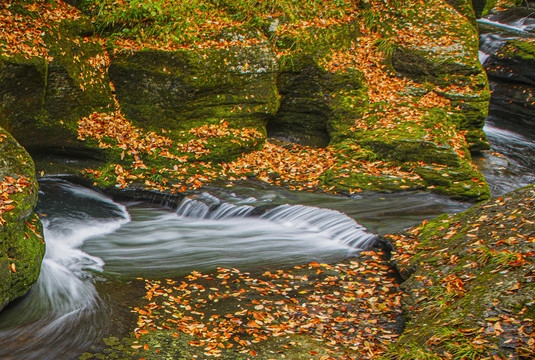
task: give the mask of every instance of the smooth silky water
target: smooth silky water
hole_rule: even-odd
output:
[[[337,261],[358,253],[359,249],[365,249],[378,234],[392,233],[443,213],[463,211],[472,205],[435,195],[422,193],[366,194],[350,197],[290,191],[255,183],[242,184],[231,189],[214,188],[184,199],[176,210],[140,203],[121,204],[100,193],[57,179],[42,179],[40,183],[40,198],[37,209],[44,225],[47,248],[39,281],[27,296],[0,312],[0,359],[74,359],[105,337],[113,335],[119,336],[132,320],[128,318],[128,309],[143,295],[136,277],[161,278],[182,276],[194,270],[205,272],[215,270],[218,266],[238,268],[244,272],[317,261]],[[496,195],[534,181],[535,138],[506,129],[498,120],[490,119],[485,128],[494,150],[503,153],[500,157],[491,156],[478,160]]]
[[[0,312],[0,359],[74,359],[106,336],[118,335],[130,320],[124,320],[128,305],[132,305],[143,295],[136,277],[161,278],[182,276],[194,270],[205,272],[215,270],[218,266],[239,268],[244,272],[317,261],[337,261],[357,254],[360,249],[366,249],[378,234],[392,233],[443,213],[463,211],[471,205],[435,195],[422,193],[364,194],[348,197],[292,191],[253,183],[243,184],[230,189],[214,188],[184,199],[176,210],[140,203],[121,204],[100,193],[57,179],[45,179],[40,181],[40,198],[37,209],[44,225],[47,248],[39,281],[27,296]],[[495,150],[506,154],[491,161],[483,159],[486,175],[495,192],[499,193],[533,181],[534,139],[499,127],[489,122],[485,128]]]
[[[306,263],[312,261],[337,261],[356,254],[370,245],[379,233],[393,232],[444,212],[459,212],[470,205],[429,194],[369,194],[351,198],[331,195],[294,192],[252,183],[229,189],[215,189],[184,199],[176,210],[139,203],[121,204],[98,192],[58,179],[42,179],[40,183],[40,198],[37,208],[44,226],[47,248],[38,283],[27,296],[6,308],[0,315],[0,359],[74,359],[104,337],[117,334],[117,323],[124,314],[118,314],[114,306],[117,302],[128,304],[138,299],[125,299],[125,293],[140,297],[141,293],[124,291],[125,287],[136,286],[136,277],[161,278],[183,276],[194,270],[206,272],[215,270],[218,266],[239,268],[248,271]],[[365,224],[370,230],[359,224],[355,219]]]

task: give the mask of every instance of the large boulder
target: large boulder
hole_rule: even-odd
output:
[[[236,127],[251,126],[263,132],[267,117],[275,113],[279,106],[279,97],[275,80],[278,68],[274,53],[264,44],[246,48],[235,47],[216,49],[163,51],[146,49],[132,52],[121,52],[112,56],[109,71],[109,75],[115,86],[117,98],[126,117],[136,125],[149,130],[158,131],[164,128],[168,130],[188,130],[202,124],[217,124],[223,119]]]
[[[469,354],[473,358],[497,357],[526,359],[534,357],[533,344],[535,327],[533,321],[535,310],[535,264],[533,255],[535,251],[534,225],[535,221],[535,186],[529,186],[478,205],[463,213],[456,215],[443,215],[404,234],[392,236],[396,245],[394,260],[402,275],[408,279],[401,285],[406,294],[402,302],[407,322],[405,330],[399,341],[391,350],[392,355],[406,350],[414,359],[425,353],[440,358],[461,358]]]
[[[33,212],[37,199],[37,185],[33,162],[27,152],[6,132],[0,128],[0,269],[0,310],[7,304],[28,292],[38,279],[41,263],[45,250],[41,223],[38,218]]]
[[[43,27],[43,32],[39,40],[43,42],[41,48],[37,45],[32,53],[14,53],[11,47],[0,47],[0,82],[2,86],[0,90],[0,124],[31,152],[61,152],[72,156],[78,153],[88,156],[96,156],[95,151],[87,148],[86,144],[77,139],[78,120],[96,109],[107,109],[113,105],[109,83],[104,71],[105,61],[102,45],[85,37],[94,31],[90,22],[87,18],[80,17],[75,19],[64,19],[53,27]]]

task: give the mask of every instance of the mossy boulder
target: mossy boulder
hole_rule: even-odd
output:
[[[114,84],[118,100],[125,115],[137,126],[157,132],[163,128],[170,130],[186,130],[205,124],[217,124],[224,120],[236,128],[247,126],[256,128],[263,133],[267,117],[275,113],[279,106],[279,96],[276,86],[276,76],[278,68],[275,56],[264,43],[257,46],[245,47],[211,48],[199,50],[188,50],[165,51],[149,49],[131,52],[120,52],[112,57],[109,71],[110,77]]]
[[[37,189],[33,161],[25,150],[4,130],[0,128],[0,185],[0,310],[12,301],[28,292],[38,279],[41,265],[45,250],[41,223],[33,211],[37,198]]]
[[[397,238],[399,255],[394,255],[400,272],[406,276],[412,273],[402,285],[406,295],[403,301],[407,323],[405,331],[396,345],[392,347],[391,354],[399,354],[400,349],[408,349],[407,354],[427,353],[441,359],[449,354],[458,359],[469,353],[475,358],[490,356],[521,358],[530,358],[534,355],[531,335],[535,329],[533,324],[535,288],[533,280],[535,275],[534,250],[535,188],[530,186],[478,205],[459,215],[444,215],[409,232],[411,236]],[[412,248],[410,257],[403,257],[403,246]],[[392,358],[404,359],[409,357],[399,355]]]
[[[105,58],[101,44],[86,37],[94,31],[88,18],[81,17],[75,20],[63,20],[54,27],[47,27],[42,36],[46,49],[31,55],[3,53],[0,48],[0,83],[2,84],[0,106],[0,124],[31,152],[61,152],[72,156],[79,152],[85,156],[95,156],[95,151],[87,148],[86,144],[79,141],[77,131],[78,121],[81,117],[86,116],[96,109],[109,109],[113,104],[109,82],[105,73]]]
[[[488,107],[490,96],[487,78],[483,68],[477,59],[478,44],[476,39],[477,31],[475,27],[465,24],[464,28],[473,35],[469,40],[472,44],[461,49],[452,49],[456,56],[445,56],[438,54],[431,48],[426,47],[418,49],[402,47],[396,50],[392,58],[392,65],[396,72],[419,82],[429,83],[438,88],[437,93],[450,100],[452,105],[455,110],[448,113],[450,120],[462,131],[466,132],[465,136],[471,151],[489,150],[488,140],[482,130],[488,113]]]

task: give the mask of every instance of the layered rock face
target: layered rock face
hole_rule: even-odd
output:
[[[121,38],[111,41],[94,36],[88,18],[62,2],[58,9],[49,4],[50,20],[62,14],[56,25],[32,24],[40,29],[38,51],[31,56],[5,52],[2,62],[3,103],[1,124],[35,155],[46,152],[97,160],[84,173],[101,186],[138,186],[173,191],[195,188],[213,180],[233,181],[253,176],[279,185],[344,192],[368,190],[427,190],[461,198],[484,199],[489,193],[482,176],[471,164],[470,152],[488,148],[482,129],[489,97],[485,74],[477,61],[477,33],[469,2],[451,4],[438,0],[428,4],[408,3],[402,9],[384,4],[354,4],[325,19],[288,19],[276,16],[255,28],[230,26],[215,33],[211,22],[206,41],[194,44],[164,43],[149,39],[145,44]],[[266,142],[266,135],[290,143],[277,148],[280,143]],[[9,7],[5,11],[23,14],[22,10]],[[297,166],[280,165],[300,159]],[[423,22],[417,29],[412,22]]]

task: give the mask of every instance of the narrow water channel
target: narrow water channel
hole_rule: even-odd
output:
[[[492,151],[474,159],[490,185],[492,194],[498,196],[520,187],[535,183],[535,114],[519,108],[520,104],[513,104],[499,97],[503,94],[512,94],[516,91],[522,91],[527,84],[522,84],[501,78],[496,80],[489,74],[490,89],[492,93],[488,116],[484,130],[492,147]],[[507,11],[478,20],[480,31],[480,61],[485,67],[490,58],[502,48],[508,40],[525,39],[535,39],[535,9],[515,8]]]

